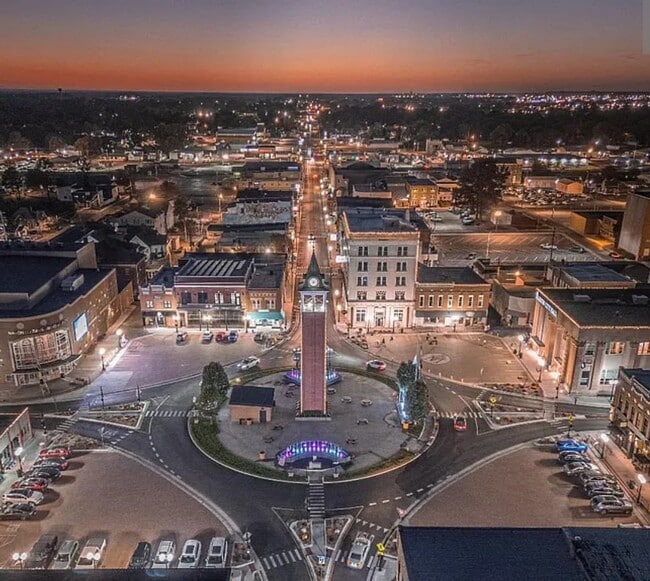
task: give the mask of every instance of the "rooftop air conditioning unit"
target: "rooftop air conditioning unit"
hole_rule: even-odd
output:
[[[81,272],[67,277],[62,281],[61,285],[61,289],[66,292],[74,292],[80,288],[84,283],[84,276]]]

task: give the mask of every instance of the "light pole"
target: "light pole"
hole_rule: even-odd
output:
[[[601,433],[599,439],[601,440],[602,444],[600,454],[600,459],[604,459],[607,447],[607,443],[609,442],[609,436],[605,433]]]
[[[544,371],[546,364],[546,360],[545,358],[540,356],[538,359],[539,368],[538,383],[540,383],[542,379],[542,372]]]
[[[337,323],[340,323],[341,312],[342,310],[342,306],[339,302],[336,307],[337,311]]]
[[[502,211],[501,210],[497,210],[494,212],[495,222],[495,233],[499,232],[498,231],[499,219],[502,215]]]
[[[94,551],[96,552],[88,552],[86,556],[88,560],[91,560],[93,564],[93,569],[96,569],[98,565],[101,555],[99,550]]]
[[[615,389],[618,383],[618,380],[616,379],[612,379],[614,380],[610,380],[611,389],[610,396],[610,403],[612,402],[614,397]]]
[[[223,194],[221,193],[219,193],[218,198],[218,209],[221,219],[222,212],[222,208],[221,203],[222,205]]]
[[[203,315],[203,320],[206,324],[206,330],[209,331],[210,331],[211,316],[209,315],[205,315],[204,317]]]
[[[19,464],[18,474],[21,478],[23,474],[23,469],[22,456],[24,452],[24,449],[20,446],[19,446],[14,450],[14,454],[18,460]]]
[[[641,496],[642,490],[643,485],[646,484],[647,480],[644,474],[637,474],[637,479],[639,483],[638,488],[637,498],[636,500],[637,504],[640,504],[641,500]]]
[[[102,371],[106,371],[104,370],[106,369],[104,356],[106,352],[106,349],[102,347],[99,350],[100,357],[101,361],[101,365]]]
[[[178,321],[178,317],[177,315],[173,315],[172,319],[173,319],[175,328],[175,332],[177,336],[178,334],[179,325]]]
[[[518,339],[519,343],[518,348],[518,356],[521,360],[522,356],[522,349],[525,338],[526,337],[522,334],[520,334],[519,336],[518,334]]]
[[[15,552],[17,553],[13,553],[12,557],[14,561],[16,561],[20,564],[20,568],[24,570],[24,564],[28,556],[26,552],[21,553]]]

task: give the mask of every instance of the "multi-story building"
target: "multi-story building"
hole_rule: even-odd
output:
[[[650,367],[650,286],[639,286],[634,288],[594,289],[538,289],[533,317],[530,343],[541,358],[543,367],[557,374],[558,384],[563,384],[572,392],[607,392],[611,381],[616,379],[619,367]]]
[[[415,286],[415,313],[414,322],[415,326],[430,327],[449,327],[454,329],[476,326],[484,327],[487,322],[487,316],[491,298],[491,285],[477,274],[469,267],[433,267],[419,264]]]
[[[422,221],[415,213],[408,210],[391,210],[358,208],[341,214],[339,235],[340,261],[342,265],[347,323],[352,328],[375,328],[394,329],[408,327],[413,324],[413,304],[416,275],[420,252],[420,229],[424,227]]]
[[[623,250],[633,255],[636,260],[646,260],[650,259],[650,190],[644,189],[628,194],[626,207],[622,223],[621,231],[618,245]]]
[[[436,183],[432,180],[428,178],[420,178],[409,176],[405,178],[410,207],[423,208],[433,207],[437,206],[437,192]]]
[[[620,367],[617,379],[612,381],[613,394],[610,420],[617,430],[612,431],[613,437],[626,454],[646,472],[650,470],[650,369],[633,368],[631,369]]]
[[[42,384],[69,374],[88,351],[128,309],[133,302],[132,286],[130,282],[119,288],[115,269],[98,269],[93,243],[15,246],[8,243],[0,246],[0,270],[7,274],[0,277],[0,386]]]

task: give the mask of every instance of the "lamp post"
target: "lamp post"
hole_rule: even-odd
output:
[[[337,311],[337,323],[340,323],[341,312],[342,310],[342,306],[339,302],[336,307]]]
[[[599,439],[601,440],[602,444],[600,454],[600,459],[604,459],[607,447],[607,443],[609,442],[609,436],[605,433],[601,433]]]
[[[542,374],[546,366],[546,360],[545,358],[540,356],[538,359],[539,368],[538,383],[540,383],[542,379]]]
[[[521,358],[522,356],[522,349],[525,338],[526,337],[522,334],[520,334],[519,336],[518,334],[518,339],[519,343],[518,348],[518,357]]]
[[[99,350],[100,357],[101,361],[101,366],[103,372],[106,369],[104,356],[106,352],[106,349],[102,347]]]
[[[21,478],[23,474],[23,469],[22,456],[24,452],[24,450],[21,445],[14,449],[14,454],[18,460],[19,464],[18,474]]]
[[[175,333],[178,335],[179,324],[178,321],[178,316],[176,315],[175,314],[172,318],[174,322],[175,329]]]
[[[222,210],[222,205],[223,194],[221,193],[219,193],[218,198],[218,210],[221,218]]]
[[[13,560],[18,562],[20,566],[21,569],[24,569],[24,564],[28,556],[26,552],[20,553],[17,552],[12,555]]]
[[[613,400],[616,386],[618,384],[618,380],[616,379],[612,379],[614,380],[610,380],[611,389],[610,396],[610,404]]]
[[[501,210],[497,210],[494,212],[495,222],[495,233],[498,232],[499,219],[502,215],[502,211]]]
[[[642,489],[643,485],[646,484],[647,480],[644,474],[637,474],[637,479],[639,483],[638,488],[637,497],[636,501],[638,505],[641,501],[641,497]]]

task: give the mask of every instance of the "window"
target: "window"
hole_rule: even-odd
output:
[[[388,247],[386,246],[379,246],[378,249],[378,256],[383,257],[381,256],[385,257],[388,256]]]
[[[145,302],[145,305],[147,309],[153,309],[154,307],[154,302],[149,300]]]
[[[356,322],[365,322],[366,320],[366,310],[364,309],[356,309],[356,311],[355,318]]]
[[[406,277],[404,276],[397,276],[396,279],[395,285],[398,286],[406,286]]]
[[[187,305],[192,303],[192,296],[190,292],[188,291],[184,291],[182,292],[181,293],[181,304],[183,305]],[[152,307],[148,307],[150,308],[154,307],[152,303]]]
[[[357,264],[357,272],[367,272],[368,270],[368,262],[366,261],[359,261]]]
[[[585,346],[585,355],[587,355],[591,356],[595,355],[596,349],[596,345],[593,343],[587,343]]]
[[[251,302],[252,309],[257,311],[258,310],[261,308],[261,299],[259,298],[253,298],[252,297]]]
[[[366,276],[361,276],[357,277],[357,286],[359,286],[363,287],[368,286],[368,277]]]
[[[405,299],[405,292],[403,291],[396,291],[395,294],[395,300],[400,301],[404,301]]]
[[[386,300],[386,291],[377,291],[376,296],[376,300],[378,301],[382,301]]]
[[[447,309],[452,309],[453,307],[453,295],[448,295],[447,300]]]
[[[407,270],[407,262],[403,261],[399,261],[401,262],[397,262],[396,267],[397,272],[406,272]]]
[[[202,291],[197,293],[197,303],[202,304],[207,304],[208,302],[208,293]]]
[[[640,342],[638,346],[637,353],[637,354],[641,356],[644,355],[650,355],[650,342]]]
[[[468,298],[468,306],[469,308],[473,307],[474,301],[474,295],[469,295]]]
[[[232,293],[231,294],[231,304],[238,305],[242,304],[241,303],[241,296],[239,292],[234,292]]]
[[[601,385],[607,385],[611,384],[611,381],[616,379],[618,368],[612,369],[603,369],[600,374],[599,383]]]
[[[214,298],[215,304],[222,304],[224,301],[223,293],[219,291],[214,294]]]
[[[382,272],[387,272],[388,270],[388,263],[385,261],[381,261],[377,263],[377,271]]]
[[[581,373],[579,381],[579,385],[583,386],[587,386],[589,384],[590,374],[590,370],[583,370]]]
[[[393,314],[393,320],[396,322],[403,322],[404,318],[404,313],[403,309],[394,309]]]
[[[458,308],[462,308],[464,303],[464,297],[463,295],[459,295],[458,298]]]
[[[606,354],[611,355],[621,355],[625,348],[625,342],[608,342],[606,350]]]
[[[276,299],[274,298],[271,298],[267,299],[267,308],[270,310],[275,310],[276,306]]]
[[[398,246],[397,249],[397,256],[400,257],[404,257],[408,256],[408,247],[406,246]]]
[[[419,295],[418,303],[419,307],[424,307],[425,301],[425,296],[423,295]]]
[[[367,298],[367,292],[365,291],[357,291],[357,300],[366,300]]]
[[[441,294],[442,295],[438,295],[437,306],[438,308],[442,308],[443,304],[443,295]]]
[[[478,308],[482,308],[484,305],[484,296],[485,295],[481,294],[479,295],[478,296]]]
[[[429,295],[428,298],[428,305],[429,307],[433,307],[434,303],[434,299],[435,295]]]
[[[376,286],[386,286],[387,282],[387,277],[385,276],[378,276],[376,279]]]
[[[167,309],[171,309],[172,307],[172,305],[171,301],[166,300],[164,301],[163,302],[163,308]]]
[[[368,256],[368,247],[366,246],[359,246],[358,249],[358,256]]]

